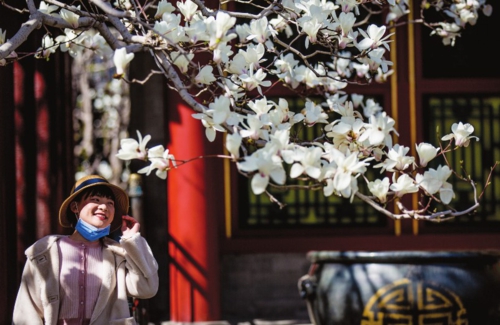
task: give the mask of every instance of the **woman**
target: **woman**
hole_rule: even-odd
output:
[[[81,178],[75,184],[70,195],[62,204],[59,213],[59,222],[64,227],[74,227],[74,231],[70,236],[50,235],[39,240],[26,250],[27,259],[14,309],[13,325],[28,325],[39,324],[54,325],[93,324],[98,325],[137,324],[130,314],[127,296],[145,299],[155,295],[158,288],[157,263],[146,241],[139,233],[140,225],[135,219],[126,215],[129,204],[128,196],[121,188],[110,183],[100,176],[92,175]],[[107,237],[110,232],[121,228],[122,235],[119,243]]]

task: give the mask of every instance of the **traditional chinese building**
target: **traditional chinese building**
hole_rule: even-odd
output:
[[[492,174],[491,185],[486,189],[476,212],[445,223],[431,223],[409,220],[391,220],[358,201],[351,204],[339,198],[324,199],[321,192],[310,193],[295,191],[274,194],[287,205],[283,210],[264,196],[253,196],[246,181],[227,160],[206,158],[185,165],[169,173],[167,182],[151,176],[142,178],[142,197],[143,235],[147,238],[160,265],[161,287],[156,297],[138,304],[147,314],[143,317],[154,323],[169,320],[188,322],[213,320],[250,321],[255,318],[280,319],[307,319],[306,306],[299,296],[296,283],[309,266],[305,253],[312,250],[368,251],[407,250],[475,250],[500,249],[500,179],[498,167]],[[75,173],[72,115],[75,100],[71,84],[71,59],[59,53],[47,61],[25,58],[0,69],[0,187],[0,254],[3,261],[1,268],[0,323],[8,324],[25,260],[24,250],[37,239],[50,233],[62,232],[55,217],[62,201],[70,191]],[[407,145],[422,141],[435,142],[448,131],[451,124],[460,121],[473,124],[481,141],[473,144],[462,153],[453,155],[453,165],[461,171],[460,161],[464,161],[465,171],[480,183],[479,192],[487,181],[489,169],[500,157],[500,65],[496,63],[498,56],[490,44],[500,43],[500,10],[494,10],[492,17],[479,20],[477,26],[465,32],[453,47],[444,46],[421,25],[400,26],[393,38],[391,56],[396,68],[388,82],[367,87],[350,86],[350,90],[375,98],[396,121],[400,143]],[[163,144],[180,159],[219,153],[223,150],[222,134],[213,144],[206,141],[201,123],[191,117],[191,112],[174,91],[167,88],[160,77],[154,77],[143,86],[132,85],[130,91],[132,109],[129,133],[135,136],[135,129],[152,136],[151,143]],[[458,208],[467,207],[475,199],[470,187],[454,184]],[[155,66],[145,58],[133,61],[131,77],[143,78]],[[1,26],[22,24],[21,19],[0,6]],[[289,93],[277,90],[272,96],[285,98],[297,108],[302,103]],[[28,51],[39,46],[34,36],[17,52]],[[418,196],[404,203],[417,208]]]

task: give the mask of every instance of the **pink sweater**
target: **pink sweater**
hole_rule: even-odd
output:
[[[102,251],[102,247],[100,241],[89,243],[76,242],[68,237],[63,237],[58,243],[60,263],[60,294],[59,325],[88,324],[97,300],[101,284],[101,274],[103,274],[102,262],[103,258]]]

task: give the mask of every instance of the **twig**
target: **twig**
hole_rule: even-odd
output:
[[[135,79],[135,78],[130,81],[132,83],[138,83],[142,85],[148,81],[153,75],[164,74],[160,71],[153,70],[144,78],[146,79],[141,80]]]

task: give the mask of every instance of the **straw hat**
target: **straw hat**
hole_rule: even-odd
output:
[[[89,175],[79,179],[72,188],[70,196],[62,203],[59,212],[59,222],[62,227],[71,228],[72,224],[69,220],[74,217],[74,213],[69,208],[70,203],[84,190],[96,186],[106,186],[111,189],[115,197],[115,213],[113,221],[110,228],[112,232],[120,228],[121,224],[121,216],[127,214],[129,207],[129,198],[125,191],[119,187],[110,183],[102,177],[97,175]]]

